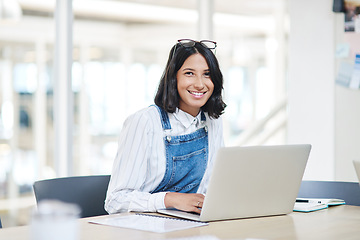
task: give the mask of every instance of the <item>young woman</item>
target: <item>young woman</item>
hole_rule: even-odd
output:
[[[114,164],[105,202],[105,208],[110,214],[119,212],[132,211],[154,211],[165,208],[175,208],[186,211],[191,211],[200,213],[211,172],[213,160],[218,149],[224,145],[221,116],[226,106],[222,99],[223,79],[217,59],[212,51],[216,48],[216,43],[208,40],[198,41],[187,39],[180,39],[170,51],[169,58],[155,97],[155,104],[139,111],[127,118],[120,135],[118,152]]]

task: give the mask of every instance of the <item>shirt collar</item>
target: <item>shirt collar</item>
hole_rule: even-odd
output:
[[[185,128],[189,128],[192,125],[198,126],[201,121],[201,110],[199,113],[196,117],[194,117],[191,115],[185,112],[178,108],[177,108],[174,114],[175,119],[177,119]]]

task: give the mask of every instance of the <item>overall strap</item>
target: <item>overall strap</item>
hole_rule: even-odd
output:
[[[156,107],[159,112],[161,116],[161,120],[163,129],[166,130],[170,130],[171,128],[171,126],[167,112],[160,107],[156,105],[153,106],[157,106]]]

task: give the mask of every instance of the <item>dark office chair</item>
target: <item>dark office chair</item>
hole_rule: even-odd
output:
[[[343,199],[347,205],[351,205],[360,206],[360,190],[359,183],[355,182],[350,182],[328,181],[302,181],[302,183],[297,197],[310,198],[332,198]]]
[[[1,217],[0,219],[0,228],[2,228]]]
[[[94,176],[81,176],[51,179],[38,181],[34,183],[33,187],[37,203],[45,199],[53,199],[65,202],[78,204],[81,209],[81,218],[108,214],[104,209],[104,203],[110,178],[110,175],[96,175]]]

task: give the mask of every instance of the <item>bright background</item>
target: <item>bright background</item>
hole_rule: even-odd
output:
[[[57,90],[54,73],[54,62],[58,57],[55,52],[56,25],[54,15],[56,0],[0,0],[0,17],[0,215],[3,220],[3,227],[28,224],[29,210],[35,204],[32,185],[35,180],[70,175],[110,174],[117,147],[117,139],[123,123],[128,115],[151,104],[171,47],[181,38],[202,39],[208,38],[216,41],[218,45],[216,52],[224,77],[224,95],[228,107],[223,117],[226,146],[298,143],[309,143],[314,146],[305,177],[308,179],[345,180],[357,181],[350,162],[354,157],[360,157],[359,147],[349,146],[349,142],[358,142],[360,134],[356,122],[360,117],[358,110],[359,92],[334,86],[338,60],[334,54],[336,44],[343,41],[343,15],[332,13],[332,0],[309,1],[285,0],[185,0],[178,1],[160,0],[73,0],[73,38],[71,85],[73,123],[71,135],[71,157],[65,161],[70,165],[71,171],[60,172],[56,160],[59,147],[56,143],[54,94]],[[343,126],[352,115],[355,122],[348,125],[344,135]],[[346,56],[351,62],[353,56]]]

